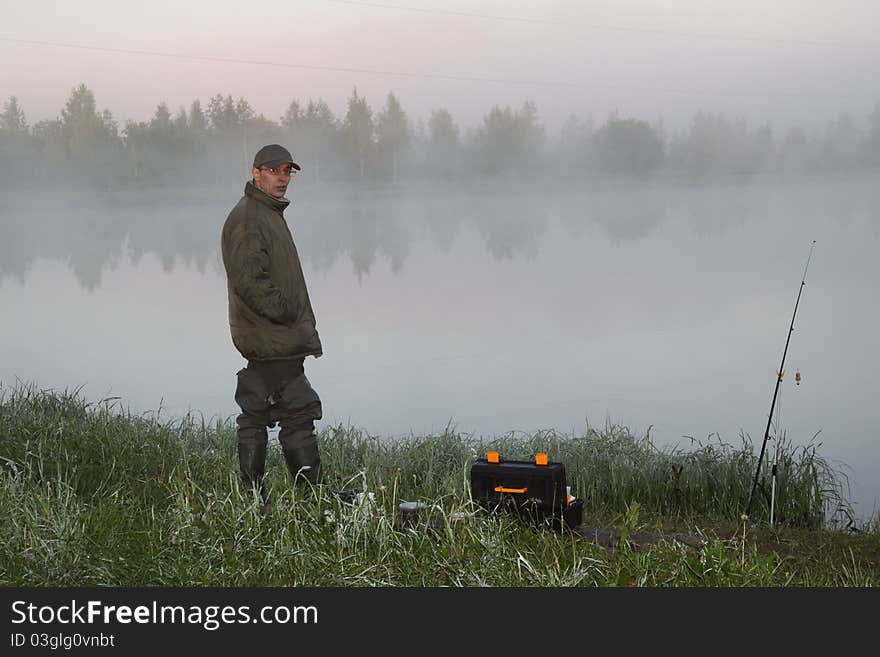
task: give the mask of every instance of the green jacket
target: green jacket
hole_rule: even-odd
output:
[[[223,227],[221,243],[222,256],[227,275],[229,321],[233,344],[247,360],[264,360],[298,358],[322,355],[322,348],[301,265],[291,233],[283,216],[283,211],[290,204],[287,199],[275,198],[257,189],[250,180],[246,185],[244,195],[228,216]]]

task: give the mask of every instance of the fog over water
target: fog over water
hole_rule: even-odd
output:
[[[788,354],[780,401],[781,429],[798,446],[821,441],[820,455],[846,463],[858,517],[871,516],[880,494],[880,446],[876,443],[879,356],[876,344],[880,188],[876,172],[815,176],[788,182],[757,177],[745,183],[734,177],[696,186],[682,181],[599,178],[579,186],[554,183],[384,186],[305,183],[291,187],[287,217],[301,256],[326,355],[305,361],[307,374],[322,398],[325,415],[319,426],[344,423],[389,436],[457,431],[485,435],[553,429],[568,434],[616,422],[663,445],[718,440],[739,445],[741,431],[760,446],[783,348],[811,241],[817,241]],[[78,193],[4,192],[0,198],[0,379],[5,387],[19,379],[50,388],[81,387],[89,399],[117,396],[135,413],[160,411],[166,419],[193,412],[225,418],[235,414],[235,373],[244,363],[228,336],[225,276],[219,254],[220,226],[242,192],[242,183],[205,188]]]

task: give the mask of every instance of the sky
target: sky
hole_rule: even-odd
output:
[[[90,0],[32,3],[0,0],[0,98],[16,95],[29,123],[57,117],[72,89],[83,82],[95,93],[99,109],[109,109],[118,122],[148,119],[163,100],[174,111],[198,98],[204,104],[217,93],[246,98],[257,112],[277,121],[292,100],[324,99],[339,117],[355,86],[376,111],[393,91],[411,117],[426,119],[434,108],[446,107],[463,128],[475,126],[493,105],[518,107],[531,99],[548,129],[557,128],[571,112],[601,123],[611,111],[678,129],[686,127],[697,110],[717,112],[782,129],[795,125],[816,131],[845,111],[863,124],[880,100],[880,4],[873,0],[630,0],[571,0],[537,3],[520,0],[350,0],[263,0],[253,3],[154,0],[146,4]]]

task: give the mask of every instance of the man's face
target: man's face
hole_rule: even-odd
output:
[[[283,198],[285,194],[292,175],[292,165],[289,163],[284,163],[272,168],[267,167],[253,168],[252,173],[255,186],[271,196],[278,198]]]

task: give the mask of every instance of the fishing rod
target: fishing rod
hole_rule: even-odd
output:
[[[774,436],[774,455],[771,467],[771,489],[770,512],[770,528],[775,527],[775,503],[778,473],[778,463],[781,444],[781,411],[782,401],[781,396],[776,411],[776,420]],[[780,374],[784,377],[784,371]]]
[[[754,496],[758,481],[761,466],[769,436],[770,428],[773,417],[773,412],[784,372],[784,365],[791,336],[794,329],[794,323],[799,303],[805,282],[807,271],[816,241],[813,239],[807,260],[801,284],[798,292],[790,327],[782,357],[782,361],[779,369],[777,372],[777,380],[772,400],[767,424],[750,494],[746,511],[744,515],[747,520],[750,517]]]

